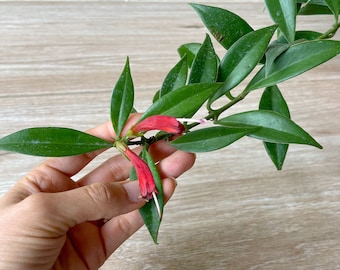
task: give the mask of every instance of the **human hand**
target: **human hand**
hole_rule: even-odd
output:
[[[78,156],[48,159],[19,181],[0,200],[0,269],[98,269],[112,253],[127,239],[142,226],[143,222],[138,210],[145,202],[140,196],[138,181],[128,181],[131,165],[123,156],[119,155],[111,158],[76,182],[71,178],[103,151],[99,151]],[[163,181],[164,196],[166,201],[170,198],[174,191],[176,183],[172,178],[176,178],[192,166],[195,158],[193,154],[177,151],[164,142],[160,141],[152,145],[150,151],[155,161],[159,161],[158,168]],[[89,131],[89,133],[107,140],[114,137],[111,123],[106,123]],[[127,127],[136,121],[137,115],[130,117]]]

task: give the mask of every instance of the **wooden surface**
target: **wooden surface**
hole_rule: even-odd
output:
[[[324,146],[323,150],[305,146],[291,145],[283,171],[276,171],[266,155],[261,142],[246,138],[224,150],[198,155],[195,168],[178,179],[178,187],[172,200],[167,206],[159,237],[159,245],[153,244],[144,227],[129,240],[109,259],[101,269],[340,269],[340,164],[340,110],[339,106],[340,96],[340,56],[319,68],[291,81],[280,85],[290,107],[293,119],[308,131]],[[0,137],[29,126],[64,126],[84,130],[109,119],[109,102],[112,89],[123,67],[126,56],[130,56],[131,67],[136,90],[136,108],[141,112],[148,107],[154,92],[159,88],[166,73],[178,60],[176,50],[179,45],[188,42],[202,42],[206,31],[192,9],[184,1],[153,3],[119,1],[69,2],[29,2],[3,1],[0,5]],[[39,163],[43,159],[19,154],[0,152],[0,193],[6,192],[13,183]],[[249,23],[256,29],[268,25],[270,21],[262,3],[233,1],[221,2],[217,4],[246,17]],[[308,18],[299,19],[306,26],[314,30],[325,31],[332,21],[319,16],[317,20]],[[256,109],[261,90],[253,93],[233,111]],[[96,160],[85,172],[115,153],[111,151]]]

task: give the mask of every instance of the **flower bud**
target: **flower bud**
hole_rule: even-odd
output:
[[[136,171],[137,176],[141,193],[141,197],[147,200],[148,200],[154,197],[154,196],[157,192],[154,180],[152,173],[150,169],[144,160],[142,159],[134,152],[127,147],[126,146],[124,153],[128,158],[130,160]]]
[[[142,133],[153,130],[157,130],[164,131],[171,134],[181,134],[184,130],[185,129],[182,123],[181,123],[174,117],[162,115],[153,115],[155,116],[151,116],[136,124],[131,130],[134,134]]]

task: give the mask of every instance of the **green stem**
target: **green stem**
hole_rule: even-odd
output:
[[[243,91],[242,93],[237,96],[228,103],[220,108],[221,109],[211,111],[210,113],[212,116],[212,118],[210,118],[215,120],[218,119],[219,115],[237,103],[244,99],[249,92],[250,91]]]
[[[332,27],[318,38],[319,39],[328,39],[334,37],[334,36],[340,27],[340,22],[336,22]]]
[[[204,118],[207,120],[212,120],[216,121],[222,113],[231,107],[245,98],[249,93],[249,91],[245,90],[243,92],[234,98],[229,102],[227,104],[216,110],[210,109],[210,110],[209,114]],[[189,130],[194,127],[200,124],[198,123],[193,123],[191,124],[186,126],[186,129]]]

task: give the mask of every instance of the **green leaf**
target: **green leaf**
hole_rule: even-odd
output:
[[[186,134],[176,139],[169,144],[178,149],[189,152],[207,152],[216,150],[227,146],[246,135],[254,131],[257,127],[234,127],[216,126],[214,127],[206,128],[193,131]]]
[[[259,106],[259,110],[271,110],[276,112],[290,119],[290,113],[286,102],[277,86],[272,86],[266,88],[262,95]],[[276,143],[264,142],[264,146],[269,156],[274,164],[278,170],[281,170],[288,150],[288,144],[278,144]]]
[[[186,54],[187,59],[187,63],[189,67],[191,67],[194,59],[202,44],[198,43],[188,43],[182,45],[178,48],[178,52],[181,58],[183,58]]]
[[[180,60],[170,71],[167,75],[162,85],[162,87],[159,94],[159,97],[163,96],[168,93],[175,89],[182,87],[186,84],[188,72],[188,69],[187,58],[185,54]]]
[[[323,33],[312,31],[296,31],[296,32],[295,36],[296,40],[303,39],[312,41],[310,40],[313,40],[318,39],[322,34]]]
[[[158,234],[161,222],[161,218],[159,215],[154,199],[153,199],[148,202],[140,209],[140,213],[149,232],[154,242],[157,243]],[[157,198],[160,209],[162,215],[164,208],[164,197],[162,184],[160,175],[159,174],[154,161],[148,151],[145,145],[141,154],[142,159],[146,161],[152,173],[158,193]]]
[[[263,110],[255,110],[232,115],[224,118],[218,121],[219,124],[228,126],[245,127],[243,126],[261,127],[248,135],[250,136],[267,142],[288,144],[291,143],[301,144],[305,144],[321,148],[323,147],[317,142],[305,131],[290,119],[276,112]]]
[[[275,85],[281,82],[289,79],[307,71],[331,59],[340,53],[340,41],[326,40],[317,40],[313,41],[306,41],[292,46],[277,58],[272,65],[272,66],[266,77],[265,66],[256,74],[246,88],[248,91],[264,87]]]
[[[332,12],[329,8],[329,7],[322,5],[310,4],[306,4],[308,5],[305,5],[299,10],[298,15],[315,15],[328,14],[332,14]]]
[[[324,1],[326,0],[296,0],[297,3],[303,3],[312,4],[316,5],[327,6],[326,2]]]
[[[212,44],[209,35],[207,35],[202,45],[197,53],[192,65],[190,74],[189,79],[189,84],[198,83],[209,83],[216,82],[217,74],[217,70],[219,60],[215,52]]]
[[[112,93],[111,104],[111,119],[116,135],[119,136],[133,108],[134,96],[134,88],[129,65],[129,59],[127,58],[125,66],[121,74],[119,79],[114,88]]]
[[[296,22],[296,4],[295,0],[275,0],[277,1],[269,0],[265,0],[266,5],[271,17],[276,24],[278,24],[280,30],[290,44],[294,41]]]
[[[140,121],[152,115],[167,115],[177,117],[192,117],[203,104],[209,97],[213,93],[221,86],[221,84],[215,83],[202,83],[198,84],[193,84],[182,87],[172,91],[159,99],[149,107],[139,120]]]
[[[224,81],[223,87],[220,88],[212,97],[209,101],[209,104],[225,94],[240,83],[254,68],[262,58],[264,54],[272,36],[277,28],[276,26],[272,26],[264,28],[248,33],[242,37],[232,45],[221,62],[218,81]]]
[[[281,92],[278,87],[278,86],[274,85],[276,86],[267,87],[263,93],[261,98],[260,100],[259,109],[262,110],[269,110],[274,111],[288,118],[290,118],[290,114],[288,106]]]
[[[254,30],[251,27],[247,22],[237,15],[227,10],[221,8],[198,4],[191,4],[191,5],[197,13],[207,28],[210,32],[215,38],[225,49],[229,49],[229,47],[241,37],[250,32]]]
[[[269,46],[265,54],[265,60],[266,58],[265,65],[265,71],[267,77],[271,68],[273,63],[274,63],[275,59],[288,49],[291,46],[287,43],[274,43]]]
[[[55,127],[40,127],[38,128],[32,128],[21,130],[0,139],[0,148],[1,150],[17,152],[19,153],[37,156],[54,157],[69,156],[81,154],[101,149],[112,147],[112,143],[106,141],[86,133],[74,129]]]
[[[338,0],[326,0],[324,1],[328,4],[327,5],[334,15],[335,19],[335,22],[338,22],[339,10],[339,3],[340,1]]]
[[[282,144],[266,142],[263,142],[267,153],[270,158],[275,166],[277,170],[281,170],[283,166],[284,160],[285,160],[289,145],[290,144]]]
[[[160,97],[160,90],[157,90],[154,95],[152,101],[152,103],[155,103]]]
[[[312,31],[303,30],[301,31],[296,31],[295,34],[295,41],[292,45],[291,43],[290,46],[295,45],[302,42],[310,40],[308,41],[319,39],[320,36],[324,34],[323,33]],[[285,38],[282,36],[279,37],[279,38],[271,43],[269,47],[273,45],[278,45],[278,44],[282,45],[285,44],[289,45]]]
[[[265,54],[265,57],[259,62],[263,64],[265,63],[266,64],[265,68],[266,76],[267,76],[275,59],[289,48],[292,44],[289,44],[284,36],[280,36],[269,45]],[[296,31],[295,34],[295,40],[293,44],[297,44],[303,42],[307,40],[314,40],[319,39],[319,37],[324,34],[319,32],[309,31]]]

